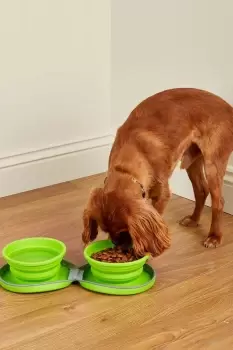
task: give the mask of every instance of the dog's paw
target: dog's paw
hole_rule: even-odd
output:
[[[204,242],[204,246],[207,248],[216,248],[221,244],[222,240],[221,234],[220,236],[213,233],[214,234],[211,234],[206,238]]]
[[[180,219],[179,223],[181,226],[190,227],[197,227],[198,225],[199,224],[190,217],[192,216],[188,216],[184,217],[181,221]]]

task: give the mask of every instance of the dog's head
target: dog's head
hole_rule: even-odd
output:
[[[83,214],[84,230],[82,237],[84,243],[87,244],[91,241],[95,240],[98,234],[98,225],[104,232],[108,233],[113,243],[124,247],[133,245],[135,251],[138,256],[143,256],[148,253],[153,256],[157,256],[170,246],[170,238],[168,233],[168,229],[162,218],[149,202],[145,199],[131,198],[126,195],[119,195],[117,191],[105,192],[104,189],[96,188],[92,193],[89,199],[88,204]]]

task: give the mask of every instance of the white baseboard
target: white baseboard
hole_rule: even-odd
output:
[[[51,185],[103,172],[107,170],[108,158],[113,140],[113,136],[109,134],[100,137],[54,146],[48,148],[12,155],[6,157],[0,158],[0,197],[22,192]]]
[[[174,172],[172,177],[171,178],[170,183],[171,189],[173,193],[182,197],[192,200],[194,200],[194,196],[191,183],[189,179],[185,170],[181,170],[177,167]],[[228,166],[224,180],[223,193],[223,194],[225,201],[224,212],[228,213],[232,215],[233,215],[233,166]],[[207,199],[206,205],[209,206],[211,205],[211,201],[209,196]]]
[[[0,158],[0,197],[6,196],[59,183],[103,172],[107,170],[108,159],[114,138],[113,134],[108,134],[100,137],[67,143],[68,144],[58,145],[43,149],[31,151]],[[185,171],[181,170],[177,166],[170,181],[171,189],[173,193],[194,201],[194,197],[191,183]],[[225,212],[233,215],[233,166],[228,166],[224,182],[223,193],[225,201]],[[205,204],[210,205],[210,197]]]

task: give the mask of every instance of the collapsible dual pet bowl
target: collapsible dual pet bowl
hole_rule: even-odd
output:
[[[153,286],[155,282],[155,275],[154,271],[146,262],[148,258],[147,256],[135,261],[123,263],[110,263],[97,261],[92,258],[92,254],[114,246],[109,240],[95,242],[89,245],[84,251],[84,256],[89,264],[79,268],[63,259],[66,252],[66,248],[63,242],[54,239],[46,238],[29,238],[12,242],[3,249],[3,256],[8,264],[4,266],[0,269],[0,285],[4,288],[12,292],[21,293],[30,293],[43,292],[61,289],[66,287],[75,282],[79,282],[82,287],[92,291],[106,294],[125,295],[129,295],[141,293],[147,290]]]

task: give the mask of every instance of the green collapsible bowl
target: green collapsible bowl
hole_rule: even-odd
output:
[[[135,261],[123,263],[115,263],[101,262],[96,260],[91,257],[94,253],[105,250],[105,249],[114,247],[113,243],[109,240],[105,240],[92,243],[84,249],[84,256],[91,268],[91,272],[92,276],[96,281],[109,284],[122,284],[131,282],[137,280],[142,276],[144,266],[149,257],[147,256],[144,257]]]
[[[7,245],[3,250],[2,255],[9,265],[11,274],[16,280],[23,282],[43,282],[53,280],[56,275],[58,274],[61,267],[61,262],[66,252],[66,247],[63,242],[50,238],[38,237],[33,238],[28,238],[15,241]]]

